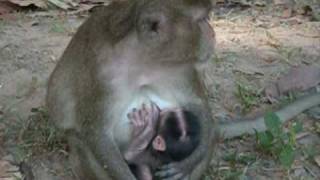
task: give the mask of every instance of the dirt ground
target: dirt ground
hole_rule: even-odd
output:
[[[320,21],[311,21],[308,16],[293,15],[289,17],[283,17],[271,8],[251,8],[247,9],[235,8],[220,8],[215,10],[212,20],[212,25],[216,32],[216,53],[208,63],[203,74],[207,86],[209,99],[214,117],[229,117],[236,120],[239,116],[250,116],[269,107],[262,92],[263,88],[288,71],[291,67],[304,64],[320,67]],[[52,12],[26,12],[8,15],[0,20],[0,179],[22,179],[21,170],[25,173],[33,171],[35,178],[40,180],[53,179],[75,179],[68,165],[66,148],[56,148],[35,153],[26,150],[28,146],[27,140],[33,141],[25,137],[25,133],[34,119],[30,118],[43,106],[48,77],[78,26],[85,20],[86,16],[68,15],[64,13],[54,11]],[[287,170],[273,157],[263,153],[256,148],[256,142],[254,136],[246,136],[220,143],[210,169],[204,179],[320,179],[320,149],[320,143],[319,126],[319,120],[305,114],[298,116],[295,120],[303,122],[304,128],[298,139],[296,159],[292,168]],[[243,103],[236,94],[239,84],[254,91],[255,97],[250,105],[245,107]],[[235,154],[233,160],[227,160],[226,155]],[[242,157],[248,157],[248,161],[237,161]],[[308,149],[314,150],[312,156],[308,153]]]

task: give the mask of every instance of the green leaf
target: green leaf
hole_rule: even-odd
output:
[[[254,128],[255,136],[256,143],[258,143],[258,138],[259,132],[255,129]]]
[[[314,155],[315,157],[318,153],[318,152],[317,148],[312,146],[307,146],[309,147],[304,147],[303,150],[304,155],[310,160],[313,160],[314,159]]]
[[[290,168],[292,165],[294,161],[295,155],[293,147],[289,145],[285,145],[282,150],[279,156],[279,159],[281,163],[285,168],[290,169]]]
[[[290,133],[286,133],[284,132],[280,134],[279,137],[279,141],[280,139],[282,143],[284,143],[288,141],[290,139],[291,135]]]
[[[230,180],[239,179],[239,178],[242,174],[242,172],[237,170],[233,171],[231,171],[226,174],[225,180]]]
[[[294,131],[296,134],[301,132],[303,129],[303,124],[300,122],[295,122],[294,124],[293,122],[293,127],[292,127]]]
[[[271,134],[267,132],[260,132],[262,133],[258,133],[258,139],[259,145],[263,148],[267,148],[267,149],[271,147],[272,145],[272,143],[274,139],[272,135],[273,134]]]
[[[247,165],[252,163],[256,161],[257,157],[255,155],[247,154],[240,154],[237,161],[238,162],[242,164],[243,164]]]
[[[277,136],[276,137],[280,135],[281,131],[281,122],[279,118],[276,114],[272,112],[268,112],[268,114],[267,112],[264,118],[264,121],[267,128],[267,130],[271,132],[273,136]]]
[[[296,143],[296,134],[294,129],[292,128],[291,128],[289,133],[288,134],[289,139],[288,144],[292,146],[294,146]]]
[[[224,160],[230,162],[235,162],[237,158],[237,156],[236,152],[230,152],[228,153],[224,156],[223,157]]]

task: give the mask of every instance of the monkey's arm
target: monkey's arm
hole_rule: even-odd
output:
[[[225,123],[220,125],[222,135],[223,135],[224,139],[227,139],[239,136],[243,134],[254,134],[255,130],[259,132],[267,130],[266,129],[266,128],[263,117],[259,117],[253,120],[247,120],[236,122],[229,123]],[[291,119],[302,112],[312,107],[320,104],[320,93],[315,93],[317,94],[314,94],[303,97],[281,109],[275,112],[278,116],[280,119],[282,123],[286,121]]]
[[[213,127],[210,113],[207,108],[201,105],[194,105],[188,104],[190,105],[183,106],[182,108],[189,111],[193,112],[200,122],[201,133],[200,138],[200,143],[190,156],[183,160],[179,162],[174,162],[167,165],[162,166],[159,171],[154,174],[162,179],[169,180],[176,180],[184,178],[189,179],[188,176],[192,174],[195,168],[198,167],[197,170],[201,172],[206,168],[211,158],[211,152],[209,152],[212,146],[212,135],[213,131],[209,128]],[[197,166],[199,165],[202,167]]]
[[[136,170],[137,179],[140,180],[151,180],[153,179],[151,170],[149,166],[144,164],[142,165],[137,165],[136,169],[135,172]]]
[[[124,152],[124,156],[125,160],[129,163],[134,163],[138,161],[139,161],[139,156],[146,152],[147,146],[149,145],[156,133],[156,126],[158,119],[159,121],[160,110],[158,106],[154,103],[152,103],[151,108],[147,108],[145,104],[143,104],[141,109],[133,109],[127,116],[130,122],[132,133],[128,147]]]
[[[93,151],[95,151],[96,158],[99,157],[100,162],[105,169],[106,171],[113,179],[118,180],[134,180],[136,179],[130,170],[129,166],[128,165],[124,159],[117,145],[113,139],[111,134],[107,134],[104,136],[97,136],[101,138],[102,139],[96,139],[96,141],[101,142],[97,148],[93,149]]]

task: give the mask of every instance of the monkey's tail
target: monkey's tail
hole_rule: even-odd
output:
[[[264,118],[263,116],[252,120],[241,120],[237,122],[228,123],[224,123],[220,125],[221,130],[223,138],[227,139],[239,136],[245,134],[254,134],[255,130],[259,132],[265,131],[266,127],[264,122]],[[313,107],[320,104],[320,92],[313,94],[302,97],[290,104],[286,106],[275,112],[276,114],[280,119],[282,123],[287,121],[291,119],[304,111]]]

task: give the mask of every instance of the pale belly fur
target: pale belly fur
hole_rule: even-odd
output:
[[[174,107],[175,105],[169,102],[162,99],[158,96],[151,93],[147,93],[149,94],[145,94],[142,96],[137,96],[128,107],[125,113],[123,113],[122,120],[120,124],[115,125],[113,130],[114,134],[114,138],[115,142],[119,145],[120,151],[122,151],[128,147],[126,146],[129,142],[131,133],[131,126],[127,117],[127,114],[132,111],[133,108],[137,108],[137,109],[141,108],[143,103],[146,104],[147,107],[151,107],[151,102],[153,102],[157,104],[160,109]]]

